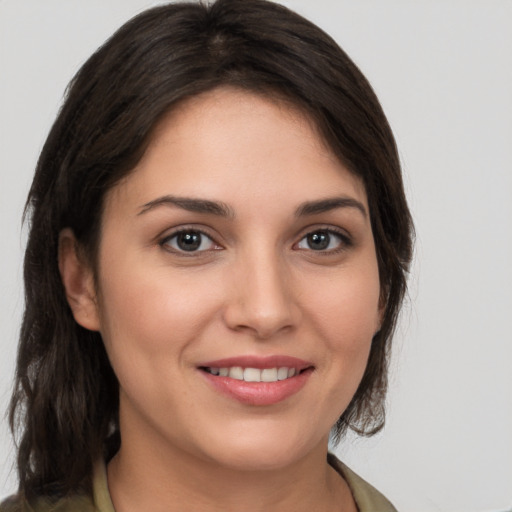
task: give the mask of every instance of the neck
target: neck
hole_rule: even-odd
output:
[[[139,450],[126,443],[108,466],[108,477],[110,493],[117,512],[130,512],[140,510],[165,511],[200,510],[204,512],[230,511],[261,512],[301,512],[338,510],[347,512],[356,510],[349,488],[342,478],[327,463],[327,442],[314,451],[285,467],[271,470],[243,470],[225,467],[213,461],[202,459],[188,453],[170,449],[164,452],[160,449],[156,452],[146,448]]]

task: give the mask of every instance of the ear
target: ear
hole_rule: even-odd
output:
[[[78,324],[87,329],[94,331],[99,331],[100,327],[96,293],[94,282],[93,271],[80,255],[76,239],[71,229],[67,228],[60,232],[59,236],[58,259],[59,270],[66,294],[66,297],[75,319]]]

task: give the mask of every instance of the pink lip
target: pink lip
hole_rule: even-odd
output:
[[[295,357],[280,355],[275,355],[271,356],[239,356],[204,362],[198,365],[198,367],[223,368],[230,367],[255,368],[260,369],[280,367],[285,367],[294,368],[299,371],[307,368],[313,366],[311,363]]]
[[[313,371],[313,366],[304,360],[287,356],[272,356],[268,357],[246,356],[235,357],[206,362],[199,365],[199,369],[207,367],[221,368],[239,366],[243,368],[256,368],[260,369],[282,367],[295,368],[299,373],[293,377],[284,380],[273,382],[248,382],[227,377],[216,376],[204,371],[199,372],[216,391],[245,404],[259,406],[272,405],[283,401],[300,391],[306,384]]]

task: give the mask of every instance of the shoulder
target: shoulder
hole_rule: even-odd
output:
[[[0,504],[0,512],[115,512],[110,497],[108,490],[106,467],[104,461],[100,461],[94,466],[92,486],[92,493],[78,492],[62,498],[57,499],[53,499],[46,497],[39,497],[29,500],[24,496],[19,494],[11,496]]]
[[[51,500],[47,498],[40,497],[34,500],[29,501],[22,496],[15,495],[8,498],[0,504],[0,512],[98,512],[89,496],[79,494],[56,500]]]
[[[397,512],[395,507],[390,502],[390,501],[377,490],[349,468],[333,455],[328,453],[328,462],[345,480],[349,486],[360,512]]]

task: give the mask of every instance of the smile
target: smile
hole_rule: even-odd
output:
[[[248,367],[244,368],[240,366],[236,366],[232,367],[206,367],[201,369],[215,376],[228,377],[232,379],[248,382],[268,382],[266,383],[282,381],[292,377],[301,372],[293,367],[278,367],[261,369]]]
[[[280,355],[266,357],[252,356],[238,356],[212,361],[204,362],[197,367],[213,391],[226,397],[246,405],[257,406],[265,406],[274,405],[284,401],[299,393],[309,380],[315,369],[312,363],[293,357]]]

